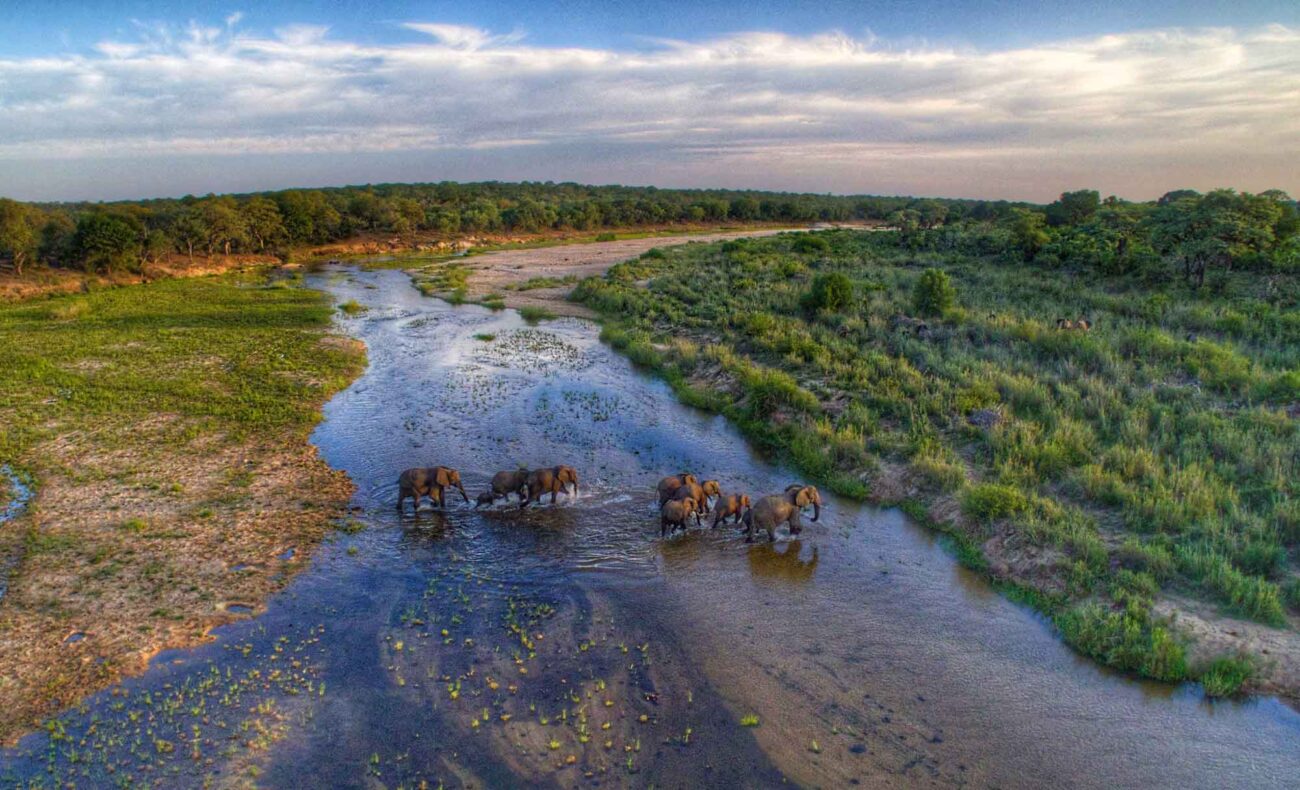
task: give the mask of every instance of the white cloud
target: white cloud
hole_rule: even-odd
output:
[[[332,39],[327,28],[294,24],[264,38],[239,32],[236,13],[220,28],[192,24],[180,31],[140,27],[138,41],[102,41],[94,54],[0,60],[0,168],[0,192],[6,192],[5,174],[61,162],[137,158],[162,171],[178,156],[219,156],[232,164],[258,157],[260,173],[274,175],[266,156],[320,155],[321,181],[331,181],[329,156],[443,151],[442,162],[461,150],[484,170],[481,177],[512,178],[492,167],[525,155],[564,164],[548,177],[848,191],[898,191],[1044,198],[1063,188],[1090,185],[1143,198],[1179,185],[1300,188],[1300,31],[1284,27],[1144,31],[995,51],[970,51],[930,46],[895,48],[877,39],[833,33],[802,37],[755,31],[699,41],[661,41],[637,51],[529,45],[519,33],[501,35],[466,26],[414,22],[404,25],[431,40],[382,46]],[[573,151],[592,150],[575,168]]]

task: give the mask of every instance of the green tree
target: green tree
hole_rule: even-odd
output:
[[[1099,192],[1095,190],[1078,190],[1078,191],[1062,193],[1058,200],[1048,205],[1045,210],[1047,222],[1053,226],[1078,225],[1084,222],[1098,210],[1101,204]]]
[[[209,237],[209,229],[203,214],[196,210],[188,208],[177,215],[172,225],[172,234],[178,247],[187,253],[191,265],[193,261],[195,247],[203,245]]]
[[[201,204],[200,210],[208,232],[207,245],[209,255],[218,248],[223,250],[225,255],[230,255],[234,246],[246,244],[248,239],[248,227],[234,198],[227,197],[210,197]]]
[[[70,216],[62,211],[54,211],[47,216],[40,231],[40,240],[37,254],[39,259],[48,265],[65,265],[75,256],[74,240],[76,225]]]
[[[924,272],[918,280],[913,293],[913,308],[918,315],[931,316],[941,316],[954,305],[956,298],[956,291],[948,275],[941,270],[932,268]]]
[[[930,199],[918,201],[914,207],[922,228],[931,229],[943,224],[948,215],[948,208],[941,201]]]
[[[266,246],[282,236],[285,231],[282,215],[276,203],[265,197],[255,196],[240,206],[243,222],[248,232],[256,242],[258,250],[265,250]]]
[[[85,215],[78,220],[73,241],[76,256],[87,270],[111,272],[120,268],[134,268],[139,262],[142,236],[141,229],[135,226],[127,218],[107,213],[98,212]]]
[[[1212,267],[1230,270],[1235,262],[1252,253],[1261,252],[1271,247],[1275,241],[1274,228],[1283,212],[1280,202],[1267,198],[1220,188],[1202,196],[1180,198],[1159,207],[1150,218],[1150,231],[1153,242],[1161,252],[1181,262],[1184,279],[1197,288],[1203,285],[1207,270]]]
[[[1026,261],[1031,261],[1051,238],[1045,228],[1046,218],[1041,212],[1018,208],[1013,210],[1011,225],[1012,243],[1021,251]]]
[[[0,255],[8,258],[13,264],[16,274],[21,275],[25,264],[36,254],[38,247],[37,227],[39,220],[39,213],[28,205],[7,199],[0,199]]]

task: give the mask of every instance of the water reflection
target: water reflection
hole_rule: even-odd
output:
[[[746,553],[750,572],[753,577],[763,580],[796,585],[806,584],[814,578],[819,560],[819,550],[816,544],[805,547],[803,540],[795,539],[787,543],[751,545]]]

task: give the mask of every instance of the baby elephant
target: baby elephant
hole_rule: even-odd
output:
[[[692,514],[696,514],[697,504],[691,497],[678,500],[671,500],[663,504],[661,508],[661,538],[670,532],[670,527],[674,530],[679,528],[683,530],[687,528],[686,521]]]
[[[417,511],[421,497],[427,495],[436,507],[445,507],[444,488],[453,487],[459,491],[466,502],[469,501],[457,470],[444,467],[431,467],[427,468],[413,468],[403,471],[399,477],[399,496],[396,507],[401,511],[406,498],[411,498]]]
[[[734,516],[733,524],[739,524],[743,516],[751,507],[750,497],[746,494],[719,496],[714,506],[711,528],[715,528],[727,518]]]
[[[479,496],[476,507],[483,505],[491,505],[499,498],[509,499],[510,494],[515,493],[522,503],[527,497],[527,482],[530,472],[526,468],[513,471],[502,471],[495,474],[490,483],[490,489]]]

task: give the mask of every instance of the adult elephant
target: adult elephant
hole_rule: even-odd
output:
[[[698,485],[698,480],[695,475],[687,472],[683,472],[676,475],[665,477],[659,481],[657,488],[660,507],[673,498],[673,496],[680,487],[687,484]]]
[[[572,485],[572,495],[576,496],[578,491],[578,476],[576,470],[570,466],[561,465],[553,467],[535,470],[528,474],[525,484],[527,491],[527,497],[521,502],[520,509],[524,508],[535,501],[539,502],[546,493],[551,493],[551,503],[555,504],[559,492],[563,491],[568,492],[568,487]]]
[[[774,541],[776,528],[782,524],[788,524],[791,536],[800,534],[803,528],[801,513],[802,509],[811,505],[814,509],[812,520],[816,521],[820,516],[821,497],[816,487],[796,484],[788,487],[783,494],[764,496],[745,515],[743,519],[746,527],[746,541],[752,541],[756,531],[767,531],[770,541]]]
[[[400,474],[398,482],[399,487],[398,510],[402,510],[405,499],[409,497],[413,500],[414,508],[418,510],[421,496],[428,495],[436,506],[445,508],[444,490],[449,486],[458,490],[466,502],[470,501],[462,484],[460,473],[455,469],[439,466],[424,468],[410,468]]]

